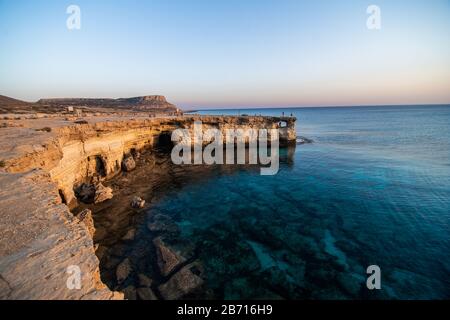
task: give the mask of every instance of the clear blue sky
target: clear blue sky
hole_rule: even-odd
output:
[[[151,94],[163,94],[171,101],[183,107],[305,106],[426,103],[450,103],[450,0],[345,1],[319,0],[304,1],[296,0],[178,0],[145,1],[129,0],[0,0],[0,94],[27,100],[36,100],[42,97],[124,97]],[[376,31],[366,29],[367,8],[371,3],[381,7],[382,30]],[[66,28],[66,9],[71,3],[81,7],[81,30],[71,31]]]

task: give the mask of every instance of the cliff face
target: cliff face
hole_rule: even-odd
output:
[[[61,203],[61,199],[48,173],[39,170],[20,174],[14,174],[0,173],[0,210],[1,214],[0,223],[0,299],[120,299],[122,294],[111,292],[100,280],[98,264],[98,260],[95,254],[92,239],[88,233],[85,225],[72,215],[67,206]],[[68,287],[71,267],[79,268],[80,274],[80,288]]]
[[[56,128],[52,130],[57,138],[51,139],[38,148],[27,149],[23,151],[31,151],[20,157],[16,157],[13,161],[6,161],[6,169],[11,172],[20,172],[38,167],[45,169],[56,183],[66,202],[71,206],[76,205],[74,190],[74,186],[80,184],[90,177],[97,175],[104,179],[109,178],[120,171],[122,159],[133,150],[139,150],[145,147],[155,146],[159,141],[162,135],[170,138],[171,132],[176,129],[189,129],[192,133],[194,122],[201,121],[204,129],[215,128],[222,130],[239,128],[244,129],[250,128],[261,129],[277,128],[281,118],[271,117],[209,117],[188,117],[132,120],[86,124]],[[287,118],[282,121],[289,122],[286,127],[280,129],[280,142],[296,141],[295,125],[295,118]]]
[[[116,100],[120,103],[129,104],[144,105],[148,104],[149,105],[155,105],[162,104],[160,105],[169,104],[164,96],[158,95],[147,95],[149,96],[144,96],[129,98],[124,98],[118,99]]]
[[[89,118],[86,124],[75,124],[61,120],[29,120],[21,122],[10,121],[0,128],[0,148],[2,152],[0,163],[0,286],[0,298],[47,299],[71,299],[90,298],[109,299],[121,297],[103,286],[98,276],[98,261],[94,252],[92,239],[86,226],[71,215],[67,205],[74,206],[77,202],[73,188],[93,176],[106,179],[120,172],[122,159],[132,151],[166,142],[172,131],[179,128],[192,130],[195,121],[202,121],[204,128],[234,129],[239,128],[277,128],[282,121],[287,124],[280,131],[280,141],[295,141],[295,118],[255,117],[186,117],[105,119]],[[83,276],[81,290],[71,290],[66,287],[67,268],[72,265],[80,266]],[[153,103],[154,98],[146,98]]]

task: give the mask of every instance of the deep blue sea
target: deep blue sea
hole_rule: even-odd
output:
[[[297,117],[297,134],[314,140],[312,144],[297,145],[294,150],[282,150],[282,154],[292,153],[283,160],[276,176],[261,176],[257,170],[237,169],[232,172],[218,168],[216,174],[167,193],[151,210],[171,216],[181,230],[181,238],[194,243],[208,278],[208,287],[218,297],[228,299],[250,298],[372,299],[435,299],[450,298],[450,106],[394,106],[390,107],[369,107],[221,110],[202,111],[201,114],[232,114],[293,115]],[[368,290],[366,286],[366,268],[371,265],[378,265],[381,270],[381,290]]]

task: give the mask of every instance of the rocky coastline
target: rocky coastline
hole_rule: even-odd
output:
[[[154,150],[166,147],[171,131],[177,128],[191,128],[194,121],[202,121],[206,128],[265,128],[276,127],[281,120],[287,124],[279,139],[295,142],[295,118],[257,117],[219,117],[195,116],[151,118],[133,115],[112,117],[102,116],[85,117],[82,123],[62,117],[7,119],[0,121],[2,157],[0,161],[0,210],[2,214],[0,220],[0,275],[1,299],[124,299],[177,299],[192,296],[202,285],[202,269],[189,245],[172,243],[176,227],[168,218],[161,215],[152,216],[145,225],[150,234],[149,238],[138,237],[143,243],[134,247],[134,252],[128,252],[129,257],[118,261],[117,254],[121,248],[114,248],[114,255],[108,254],[108,234],[112,233],[115,240],[118,236],[113,230],[119,230],[126,233],[119,235],[123,243],[133,241],[139,231],[123,227],[130,223],[129,211],[144,212],[153,200],[142,198],[142,194],[127,194],[128,173],[144,167],[147,174],[155,175],[154,166],[164,176],[164,167],[169,168],[168,159]],[[67,268],[74,265],[81,267],[81,289],[71,290],[66,287]],[[157,274],[138,273],[132,260],[137,257],[153,266],[143,265],[141,269],[157,270]],[[114,219],[96,219],[106,211],[114,212]],[[123,204],[115,207],[113,194],[118,190],[124,194],[116,198]],[[142,249],[150,245],[155,249],[148,253]],[[165,184],[165,178],[160,176],[155,182]],[[117,208],[127,213],[121,216]],[[99,270],[99,261],[105,268]],[[146,180],[142,187],[148,188]]]

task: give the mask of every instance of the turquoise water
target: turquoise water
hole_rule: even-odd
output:
[[[289,115],[292,111],[297,118],[297,134],[314,140],[313,144],[297,145],[292,154],[281,162],[279,173],[274,176],[260,176],[259,171],[246,168],[235,169],[231,172],[217,168],[204,179],[170,191],[152,207],[152,211],[171,216],[181,231],[179,241],[193,244],[205,270],[207,288],[214,297],[229,299],[255,298],[369,299],[373,298],[428,299],[450,298],[450,106],[412,106],[408,107],[314,108],[241,110],[240,114]],[[366,286],[366,267],[377,264],[381,269],[381,290],[368,290]],[[203,111],[202,114],[237,114],[236,110]]]

